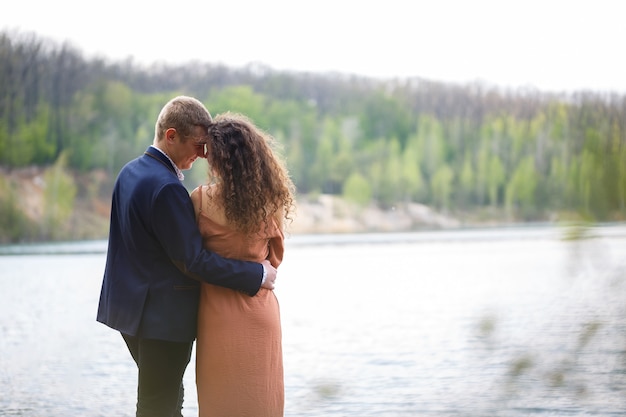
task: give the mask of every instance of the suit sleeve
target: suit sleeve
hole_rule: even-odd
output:
[[[186,189],[180,184],[166,184],[156,195],[153,203],[152,216],[149,220],[156,236],[171,260],[182,272],[195,279],[208,283],[241,291],[250,295],[255,295],[260,288],[263,271],[262,265],[254,262],[243,261],[224,258],[203,248],[201,236],[196,223],[192,202]]]

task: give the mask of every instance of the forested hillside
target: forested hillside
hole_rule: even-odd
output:
[[[312,199],[322,194],[338,195],[362,208],[374,205],[382,208],[417,202],[457,218],[475,222],[492,216],[510,222],[581,218],[591,221],[622,221],[626,216],[626,96],[592,91],[564,94],[526,89],[504,90],[484,84],[445,84],[423,79],[376,80],[352,75],[278,72],[261,66],[230,68],[200,61],[177,66],[161,64],[146,68],[132,63],[83,58],[82,52],[67,44],[59,45],[30,34],[0,32],[0,242],[85,237],[85,232],[68,226],[79,205],[108,197],[117,172],[124,163],[140,154],[152,142],[154,122],[162,105],[176,94],[193,95],[205,103],[213,115],[228,110],[245,113],[279,140],[301,199]],[[36,216],[21,209],[24,193],[11,178],[11,174],[35,166],[43,170],[44,210]],[[190,188],[204,180],[203,167],[197,163],[185,182]]]

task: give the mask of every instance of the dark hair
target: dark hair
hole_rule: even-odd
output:
[[[226,112],[217,116],[209,129],[209,150],[207,159],[209,163],[209,180],[218,184],[217,193],[213,196],[225,209],[226,220],[238,230],[247,233],[257,232],[263,223],[268,226],[272,217],[276,218],[281,227],[283,219],[288,219],[293,209],[295,187],[289,177],[285,164],[272,149],[277,145],[270,135],[260,129],[245,116],[237,113]]]

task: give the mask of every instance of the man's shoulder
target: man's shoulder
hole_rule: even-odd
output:
[[[159,193],[166,189],[172,189],[187,193],[187,190],[177,177],[168,168],[159,161],[152,158],[146,155],[143,155],[131,161],[130,161],[123,167],[118,176],[116,181],[117,185],[129,191],[134,190],[142,195]]]
[[[127,170],[139,178],[150,180],[150,179],[161,182],[170,182],[175,184],[180,182],[170,167],[161,160],[146,153],[127,163],[123,170]]]

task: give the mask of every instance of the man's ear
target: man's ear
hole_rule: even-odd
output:
[[[168,128],[165,133],[165,138],[168,143],[173,143],[175,138],[177,134],[177,132],[175,128]]]

